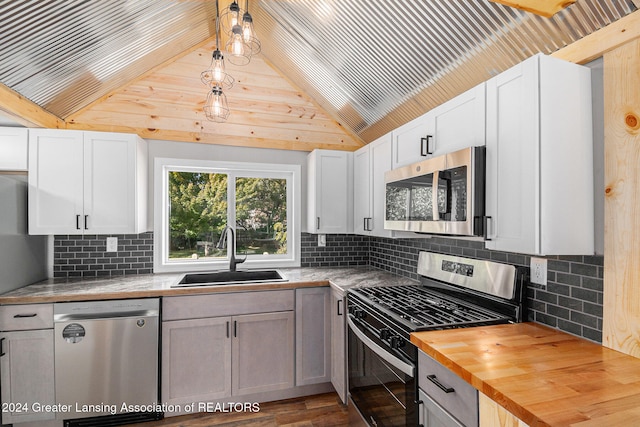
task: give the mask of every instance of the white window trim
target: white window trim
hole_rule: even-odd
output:
[[[300,165],[251,163],[163,158],[156,158],[154,165],[154,273],[173,272],[203,271],[226,270],[229,266],[228,258],[218,261],[204,260],[189,260],[184,262],[174,261],[168,262],[169,235],[168,230],[169,205],[166,201],[168,196],[168,172],[177,170],[184,171],[199,171],[208,170],[246,177],[267,177],[272,176],[281,178],[283,173],[290,175],[289,183],[293,185],[287,185],[287,237],[288,253],[284,255],[269,255],[268,259],[261,260],[259,255],[249,257],[244,263],[238,265],[238,269],[275,268],[282,267],[299,267],[301,254],[301,169]],[[235,201],[229,201],[230,205],[235,209]]]

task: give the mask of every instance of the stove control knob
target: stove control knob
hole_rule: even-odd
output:
[[[391,332],[388,328],[384,328],[379,331],[379,338],[383,340],[387,340],[391,336]]]
[[[396,349],[403,347],[405,345],[405,341],[399,336],[392,336],[390,339],[390,344],[391,348]]]
[[[356,319],[363,319],[366,317],[366,313],[361,309],[357,308],[353,308],[350,312]]]

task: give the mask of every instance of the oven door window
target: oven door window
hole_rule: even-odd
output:
[[[463,222],[467,220],[468,191],[467,166],[461,166],[456,168],[444,170],[439,173],[438,178],[437,203],[439,216],[441,220],[450,221],[459,221]]]
[[[387,183],[386,188],[386,220],[391,221],[430,221],[434,219],[433,212],[433,173],[432,173],[399,181]]]
[[[415,382],[413,377],[404,373],[379,356],[367,346],[349,329],[349,390],[351,398],[364,418],[371,426],[384,427],[414,426],[418,420],[415,408]]]

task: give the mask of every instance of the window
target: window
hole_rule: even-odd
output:
[[[236,247],[236,258],[246,258],[243,268],[290,266],[299,266],[299,230],[300,204],[299,197],[300,167],[296,165],[279,165],[156,159],[155,176],[155,237],[154,268],[155,272],[227,269],[232,245],[227,243],[226,226],[235,229]]]

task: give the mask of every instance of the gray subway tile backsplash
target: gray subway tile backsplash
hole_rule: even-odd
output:
[[[90,277],[104,277],[143,274],[153,273],[153,232],[139,234],[125,235],[55,235],[54,240],[54,255],[53,266],[55,278]],[[117,252],[106,252],[106,237],[118,237],[118,243]]]
[[[507,263],[525,267],[529,267],[530,257],[526,255],[488,250],[484,248],[484,243],[480,241],[441,237],[409,239],[395,239],[343,234],[327,234],[325,247],[318,247],[316,234],[301,233],[301,267],[328,267],[369,266],[410,278],[419,279],[415,269],[419,251],[428,251]],[[596,342],[602,342],[603,268],[603,256],[548,256],[548,282],[546,287],[530,284],[528,291],[529,320],[548,325]],[[54,236],[54,277],[102,277],[152,273],[153,266],[153,232],[134,235],[118,235],[118,252],[106,252],[106,236],[100,235],[76,236],[68,235]]]

